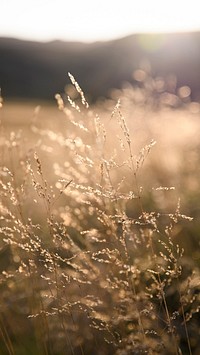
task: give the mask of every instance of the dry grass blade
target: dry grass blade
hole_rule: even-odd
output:
[[[199,197],[199,177],[196,171],[199,160],[199,138],[198,149],[189,151],[188,159],[184,142],[176,152],[174,140],[180,139],[175,133],[175,122],[180,125],[179,110],[162,108],[162,96],[157,104],[157,111],[146,118],[154,101],[155,85],[151,92],[149,85],[141,89],[126,88],[119,93],[121,98],[114,107],[112,100],[90,109],[83,92],[73,75],[69,74],[70,80],[78,94],[74,99],[56,94],[59,120],[40,120],[35,116],[41,114],[35,110],[29,133],[31,144],[23,142],[23,134],[3,129],[0,144],[0,286],[1,307],[0,328],[1,337],[0,344],[2,354],[23,354],[28,348],[35,354],[95,354],[99,355],[162,354],[198,354],[200,349],[198,326],[199,302],[199,273],[197,239],[199,228],[196,224],[197,208]],[[194,126],[186,125],[184,138],[199,130],[199,118],[193,122]],[[167,141],[167,130],[163,129],[166,113],[173,116]],[[191,125],[190,109],[184,104],[180,109]],[[179,163],[184,146],[184,167]],[[169,155],[169,147],[173,147],[176,154]],[[166,139],[168,149],[163,145]],[[151,138],[155,136],[157,143]],[[169,125],[169,116],[166,121]]]

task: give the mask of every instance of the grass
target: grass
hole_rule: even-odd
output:
[[[198,354],[200,349],[199,326],[199,149],[198,135],[199,125],[199,104],[190,102],[188,98],[166,93],[158,79],[147,78],[139,90],[127,85],[120,91],[113,91],[110,100],[97,103],[95,107],[90,107],[79,85],[71,74],[70,96],[56,94],[58,108],[41,105],[41,109],[25,104],[4,103],[1,108],[0,177],[1,201],[0,258],[0,342],[1,354],[117,354]]]

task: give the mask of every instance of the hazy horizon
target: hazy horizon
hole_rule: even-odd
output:
[[[91,41],[77,40],[64,39],[56,38],[43,40],[39,39],[32,39],[14,36],[1,36],[1,33],[0,35],[0,39],[6,39],[29,42],[47,43],[56,42],[76,43],[90,44],[97,43],[105,42],[109,42],[122,39],[128,37],[136,35],[148,35],[157,36],[162,35],[166,36],[172,34],[184,34],[200,33],[200,28],[199,30],[177,31],[163,32],[165,31],[155,32],[139,32],[129,33],[110,39],[95,40]]]

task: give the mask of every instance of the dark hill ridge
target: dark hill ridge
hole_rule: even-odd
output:
[[[123,82],[128,81],[133,83],[133,71],[139,67],[142,60],[147,59],[151,64],[153,76],[165,76],[168,74],[174,74],[177,78],[177,86],[188,85],[192,89],[193,99],[200,99],[200,32],[192,33],[166,34],[153,35],[151,34],[137,34],[113,41],[103,42],[97,42],[89,44],[74,42],[67,42],[55,41],[46,43],[25,41],[8,38],[0,38],[0,84],[4,96],[8,98],[12,97],[29,98],[53,99],[56,92],[63,92],[63,89],[68,82],[67,73],[71,72],[75,77],[86,93],[93,99],[95,99],[100,96],[106,96],[111,88],[120,88]]]

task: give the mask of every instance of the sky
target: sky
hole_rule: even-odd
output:
[[[0,0],[0,37],[11,37],[23,39],[42,41],[58,40],[88,42],[110,40],[125,36],[133,33],[152,32],[164,32],[195,31],[200,29],[199,0],[118,0],[69,0]]]

